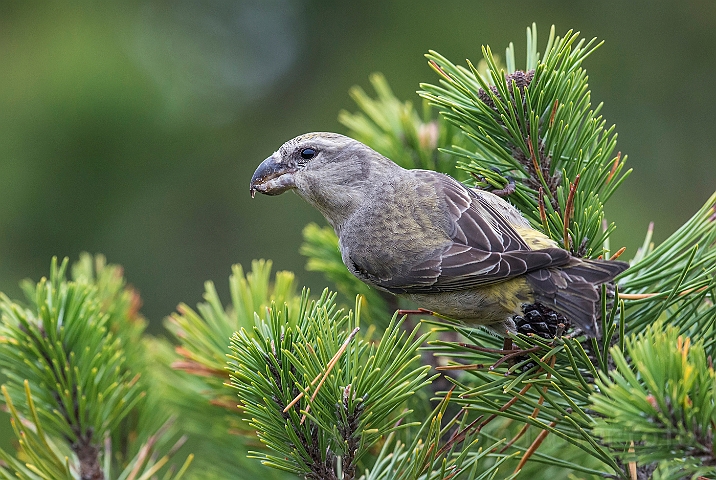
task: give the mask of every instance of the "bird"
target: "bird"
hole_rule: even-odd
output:
[[[532,227],[516,207],[489,191],[469,187],[449,176],[435,171],[404,168],[359,141],[337,133],[315,132],[301,135],[286,142],[258,166],[250,181],[250,194],[279,195],[291,189],[320,212],[337,233],[342,260],[349,271],[369,286],[408,299],[423,308],[466,324],[483,326],[503,337],[516,332],[514,318],[522,312],[525,305],[540,304],[564,316],[588,336],[598,336],[600,285],[611,281],[628,267],[627,262],[580,258],[559,247],[557,242]]]

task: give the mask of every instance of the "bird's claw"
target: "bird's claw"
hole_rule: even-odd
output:
[[[516,185],[515,180],[509,177],[505,177],[508,181],[507,185],[501,189],[492,190],[489,192],[500,197],[506,197],[512,194],[516,191]]]

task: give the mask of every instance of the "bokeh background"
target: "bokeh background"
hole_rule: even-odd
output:
[[[145,0],[112,2],[2,2],[0,9],[0,291],[19,296],[18,280],[46,275],[52,255],[76,259],[80,251],[99,252],[125,267],[127,278],[142,292],[144,312],[156,328],[181,300],[195,305],[208,278],[225,289],[231,263],[271,257],[277,268],[295,270],[304,284],[322,288],[321,277],[305,273],[298,249],[304,224],[323,219],[294,195],[250,200],[247,187],[253,169],[287,139],[310,130],[346,131],[336,120],[340,109],[356,110],[346,91],[355,83],[369,89],[369,73],[383,71],[399,98],[416,100],[417,83],[438,81],[422,56],[430,48],[457,62],[480,59],[480,46],[487,43],[498,53],[512,40],[524,60],[526,26],[536,21],[542,50],[551,24],[562,34],[570,27],[607,42],[586,62],[594,103],[604,101],[604,118],[618,127],[620,148],[635,172],[607,208],[608,216],[618,224],[613,246],[626,245],[633,255],[650,219],[657,222],[656,239],[665,238],[699,206],[716,187],[716,76],[716,3],[711,0],[620,2],[560,2],[241,0]]]
[[[296,271],[302,284],[323,288],[322,277],[304,272],[304,260],[298,253],[303,225],[323,219],[295,195],[249,198],[248,183],[254,168],[286,140],[307,131],[346,131],[336,120],[340,109],[356,110],[346,91],[355,83],[369,89],[368,75],[377,71],[384,73],[399,98],[417,100],[418,83],[438,81],[422,56],[430,48],[457,62],[480,59],[480,46],[487,43],[498,53],[512,40],[523,63],[526,26],[537,21],[541,51],[552,23],[560,34],[571,28],[607,41],[586,63],[594,103],[604,102],[603,115],[619,131],[619,147],[635,172],[607,206],[608,217],[618,223],[611,249],[624,245],[633,256],[650,220],[656,221],[655,240],[664,239],[694,212],[716,187],[716,1],[704,0],[610,2],[555,1],[534,2],[379,0],[125,0],[121,2],[0,2],[0,291],[19,297],[18,280],[46,275],[52,255],[76,259],[81,251],[104,253],[110,262],[123,264],[128,280],[140,291],[154,332],[161,331],[161,320],[182,301],[192,305],[201,300],[204,280],[213,279],[224,295],[231,264],[264,257],[273,259],[276,268]]]

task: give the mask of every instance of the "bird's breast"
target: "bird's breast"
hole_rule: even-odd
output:
[[[373,203],[357,210],[341,227],[339,231],[340,246],[344,262],[350,271],[363,280],[375,285],[379,281],[387,281],[408,271],[414,265],[422,262],[437,251],[443,248],[449,241],[442,228],[436,225],[429,214],[425,210],[426,206],[418,205],[403,197],[397,196],[391,202],[379,198]]]

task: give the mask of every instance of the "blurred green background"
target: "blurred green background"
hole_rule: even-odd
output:
[[[181,300],[192,305],[201,299],[204,280],[213,279],[225,299],[231,263],[272,257],[276,268],[297,271],[300,282],[321,289],[322,277],[303,271],[304,260],[298,253],[302,227],[309,221],[323,222],[319,215],[294,195],[250,200],[247,184],[255,167],[290,137],[309,131],[345,131],[336,120],[339,109],[356,110],[346,92],[355,83],[367,88],[369,73],[383,71],[399,98],[416,100],[418,82],[437,82],[422,55],[432,48],[454,61],[479,60],[481,44],[489,44],[498,53],[512,40],[523,63],[526,26],[537,21],[541,51],[552,23],[560,34],[571,28],[607,41],[586,63],[594,103],[605,102],[603,115],[620,133],[618,149],[627,155],[635,172],[606,208],[610,219],[618,222],[611,249],[628,246],[626,257],[633,255],[650,220],[656,221],[655,239],[662,240],[688,218],[716,187],[715,151],[716,99],[716,4],[713,0],[609,2],[555,1],[533,2],[442,1],[214,0],[137,0],[120,2],[0,2],[0,291],[19,297],[18,280],[46,275],[52,255],[77,257],[80,251],[103,252],[110,262],[124,265],[127,278],[143,294],[143,310],[157,333],[163,319]]]
[[[608,206],[609,217],[618,223],[613,249],[624,244],[633,255],[650,220],[657,221],[656,238],[661,240],[699,207],[716,185],[714,164],[716,111],[716,1],[550,2],[245,0],[175,1],[144,0],[119,2],[2,2],[0,12],[0,290],[17,297],[19,279],[45,275],[52,255],[76,257],[82,250],[105,253],[109,261],[124,265],[127,277],[142,293],[145,313],[156,328],[181,300],[193,305],[200,300],[204,280],[213,279],[224,289],[231,264],[261,257],[274,259],[276,268],[295,270],[303,283],[322,288],[322,278],[303,270],[304,259],[297,254],[302,228],[309,220],[324,221],[295,195],[250,200],[248,185],[253,169],[285,140],[310,130],[345,131],[336,119],[339,109],[355,110],[346,91],[356,83],[368,88],[369,73],[383,71],[400,99],[417,99],[418,82],[437,82],[422,55],[433,48],[454,61],[479,60],[481,44],[490,44],[497,53],[513,40],[519,57],[525,50],[525,28],[534,21],[538,24],[541,51],[552,23],[560,34],[571,28],[607,41],[586,63],[595,103],[605,101],[603,115],[619,132],[619,147],[636,171]]]

